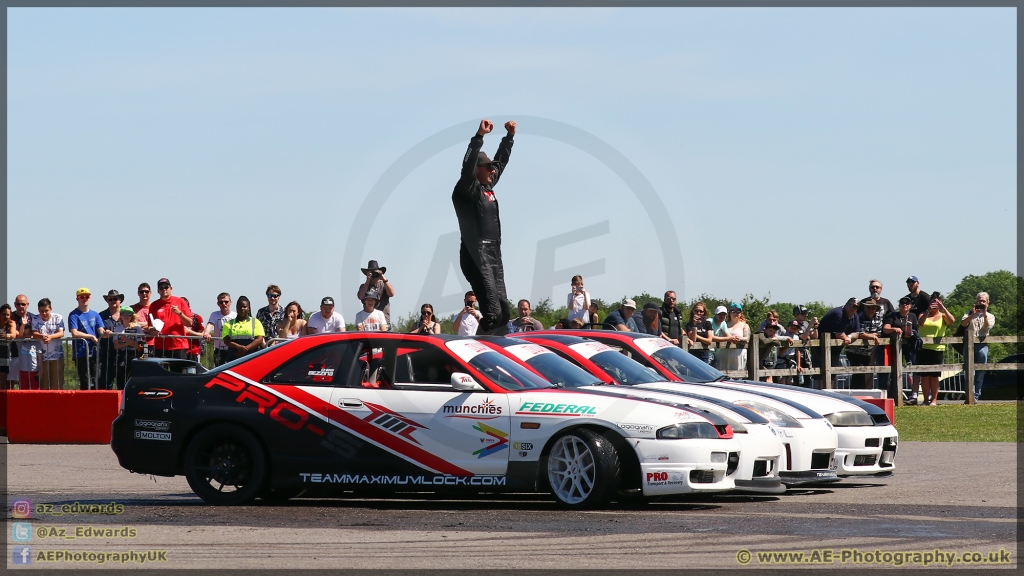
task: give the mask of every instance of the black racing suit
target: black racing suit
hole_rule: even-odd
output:
[[[452,199],[458,219],[461,235],[460,266],[478,299],[482,316],[478,333],[485,334],[506,326],[510,313],[504,279],[500,244],[501,236],[498,203],[493,191],[493,185],[497,183],[509,158],[513,142],[511,134],[503,137],[493,160],[498,163],[491,185],[485,186],[476,177],[478,154],[483,144],[483,136],[475,135],[471,140],[463,161],[461,176],[454,189]]]

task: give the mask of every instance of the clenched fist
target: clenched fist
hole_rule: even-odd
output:
[[[509,120],[511,121],[506,122],[504,126],[507,131],[508,136],[514,136],[516,129],[516,125],[515,121]]]
[[[492,131],[494,126],[492,122],[487,119],[482,119],[478,131],[478,135],[482,136]]]

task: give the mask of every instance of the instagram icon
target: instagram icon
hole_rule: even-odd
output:
[[[32,511],[32,504],[30,500],[16,500],[12,502],[12,510],[11,517],[13,518],[26,519],[31,517]]]

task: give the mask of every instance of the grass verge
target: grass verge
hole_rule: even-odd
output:
[[[1013,402],[982,404],[971,406],[966,405],[912,406],[897,408],[895,412],[896,425],[901,441],[950,442],[1017,442],[1021,436],[1018,415],[1018,403]]]

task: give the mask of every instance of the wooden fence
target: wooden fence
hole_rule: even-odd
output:
[[[843,346],[843,341],[836,339],[815,339],[804,341],[795,340],[791,347],[809,350],[819,347],[822,366],[800,370],[794,368],[764,368],[761,364],[756,334],[752,334],[751,341],[747,343],[713,343],[710,348],[747,348],[747,369],[735,370],[721,370],[726,376],[756,380],[766,376],[778,377],[819,376],[826,389],[833,389],[832,376],[842,374],[874,374],[887,373],[893,381],[902,383],[904,375],[916,372],[946,372],[963,370],[968,403],[974,404],[974,374],[979,371],[1019,370],[1022,365],[1018,363],[976,364],[974,358],[974,343],[1020,343],[1020,336],[989,336],[976,342],[969,330],[966,337],[921,338],[924,344],[964,344],[963,364],[904,365],[901,346],[891,347],[891,366],[831,366],[832,348]],[[685,349],[695,350],[709,348],[699,342],[689,347],[684,337],[680,345]],[[892,345],[891,338],[880,338],[878,346]],[[897,394],[896,405],[903,406],[903,394]]]

